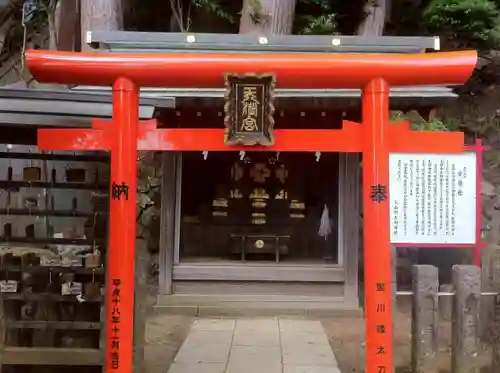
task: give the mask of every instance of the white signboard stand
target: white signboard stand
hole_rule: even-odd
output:
[[[434,246],[456,244],[476,244],[476,152],[468,152],[467,153],[450,155],[390,153],[390,183],[389,187],[391,214],[391,244],[421,244]]]

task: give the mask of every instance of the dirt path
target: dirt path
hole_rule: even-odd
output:
[[[323,324],[327,333],[333,350],[338,360],[342,373],[359,373],[364,372],[364,320],[361,318],[343,318],[335,320],[323,320]],[[398,309],[394,316],[395,321],[394,326],[394,363],[398,373],[410,373],[411,355],[411,309],[409,305],[398,305]],[[437,363],[441,372],[446,373],[451,371],[451,322],[440,321],[438,342],[439,348]],[[486,364],[490,365],[491,358],[489,353],[486,348],[482,348],[481,355],[477,357]],[[485,373],[490,372],[486,368]]]
[[[176,354],[186,337],[189,331],[193,319],[185,316],[167,315],[156,315],[150,317],[146,326],[145,363],[145,373],[166,373]]]

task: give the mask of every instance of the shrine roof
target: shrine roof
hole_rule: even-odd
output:
[[[355,89],[275,89],[275,104],[277,108],[299,108],[304,109],[345,108],[359,105],[362,91]],[[147,97],[153,99],[163,99],[171,97],[175,98],[175,107],[210,107],[224,104],[224,89],[155,88],[141,88],[141,97]],[[418,86],[414,87],[395,87],[390,90],[391,105],[396,108],[412,106],[431,106],[448,102],[457,96],[450,87],[442,86]],[[76,86],[71,90],[90,93],[94,92],[111,91],[110,87]]]
[[[27,87],[24,81],[0,88],[0,126],[22,125],[31,126],[86,127],[90,125],[91,118],[110,118],[112,113],[112,93],[104,90],[99,92],[79,92],[63,86],[53,85],[39,85],[35,87]],[[139,113],[140,119],[149,119],[153,117],[156,108],[175,108],[175,99],[168,97],[140,97]]]
[[[242,34],[188,33],[169,33],[122,31],[89,31],[86,35],[86,42],[93,48],[115,52],[129,52],[133,51],[144,52],[211,52],[220,51],[225,53],[232,52],[236,53],[240,52],[277,53],[281,52],[292,53],[313,53],[418,53],[428,50],[440,50],[440,37],[400,37],[388,36],[374,37],[335,35],[326,36],[320,35],[264,35],[254,33]]]
[[[245,53],[375,53],[421,53],[440,49],[440,37],[399,37],[387,36],[377,37],[343,36],[272,35],[264,36],[257,34],[162,33],[154,32],[109,31],[94,31],[86,33],[86,42],[92,47],[103,53],[110,52],[139,52],[146,53],[187,52],[200,53],[204,52]],[[299,105],[303,108],[314,108],[357,105],[362,92],[357,89],[278,89],[276,91],[276,105]],[[165,88],[147,88],[140,90],[143,97],[175,97],[177,106],[208,106],[220,103],[224,96],[224,88],[217,89],[189,88]],[[396,105],[415,106],[435,105],[442,101],[448,101],[457,97],[452,88],[445,86],[420,86],[416,87],[403,87],[391,89],[392,102]],[[75,87],[76,91],[95,92],[109,89],[102,87]]]

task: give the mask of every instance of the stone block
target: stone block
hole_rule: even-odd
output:
[[[179,363],[173,362],[169,369],[167,373],[224,373],[226,367],[226,363]]]
[[[280,332],[307,333],[324,333],[324,329],[320,321],[307,320],[293,319],[288,320],[284,319],[280,319],[279,322]]]
[[[205,342],[197,343],[192,343],[188,342],[183,344],[173,362],[180,363],[196,364],[201,363],[225,363],[228,359],[230,348],[231,347],[230,343],[209,343]]]
[[[480,373],[480,368],[478,359],[479,353],[479,323],[481,288],[481,271],[479,267],[468,265],[455,265],[452,270],[453,276],[453,283],[455,292],[453,308],[452,343],[452,373]]]
[[[285,345],[329,345],[328,338],[325,333],[305,333],[295,332],[283,331],[280,333],[282,344]]]
[[[279,346],[266,347],[258,346],[233,346],[231,352],[226,371],[226,373],[282,373],[281,354],[281,350]]]
[[[283,363],[286,365],[293,365],[297,366],[301,365],[306,366],[310,365],[327,366],[337,366],[337,362],[333,353],[329,345],[305,345],[282,343],[283,359]]]
[[[200,344],[204,343],[208,344],[217,343],[231,344],[233,337],[233,331],[219,330],[201,330],[195,329],[190,332],[184,343]]]
[[[284,365],[283,372],[284,373],[341,373],[340,369],[338,367],[330,366],[320,366],[316,365],[300,366],[288,365]]]
[[[278,318],[268,319],[251,318],[249,319],[238,319],[236,323],[236,331],[252,331],[256,330],[263,331],[274,331],[278,332]]]
[[[250,330],[240,330],[237,328],[234,333],[232,345],[235,346],[280,346],[280,336],[278,330],[268,330],[264,329]]]
[[[233,331],[236,324],[236,320],[232,319],[210,319],[199,319],[194,321],[192,326],[192,330],[200,330],[221,331]]]

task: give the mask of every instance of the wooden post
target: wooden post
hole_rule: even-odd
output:
[[[455,292],[453,308],[452,329],[452,373],[480,373],[479,364],[478,360],[479,346],[478,340],[481,287],[481,271],[479,267],[470,265],[455,265],[452,270],[453,284]]]
[[[360,226],[361,220],[360,215],[360,190],[361,186],[360,171],[359,154],[339,153],[339,205],[340,205],[338,218],[339,224],[339,243],[338,247],[339,253],[343,250],[343,263],[338,263],[343,265],[345,270],[345,301],[347,306],[355,308],[359,307],[359,286],[358,279]]]
[[[3,296],[0,295],[0,373],[2,372],[3,359],[3,355],[7,333],[6,322],[7,322],[5,313]]]
[[[162,170],[161,201],[160,224],[161,226],[159,251],[160,249],[159,262],[159,293],[162,295],[168,295],[172,293],[172,275],[174,260],[175,216],[175,210],[176,204],[175,200],[176,168],[175,152],[164,152],[162,155],[161,166]]]
[[[148,292],[147,285],[149,258],[146,241],[137,239],[136,242],[136,259],[135,282],[134,320],[133,349],[133,372],[138,373],[143,373],[144,357],[144,349],[145,337],[146,321],[148,305],[147,303],[148,297]]]
[[[416,265],[412,267],[413,285],[412,324],[412,341],[411,345],[412,357],[412,373],[439,373],[438,365],[435,360],[438,350],[438,324],[439,320],[438,311],[438,269],[430,265]]]

